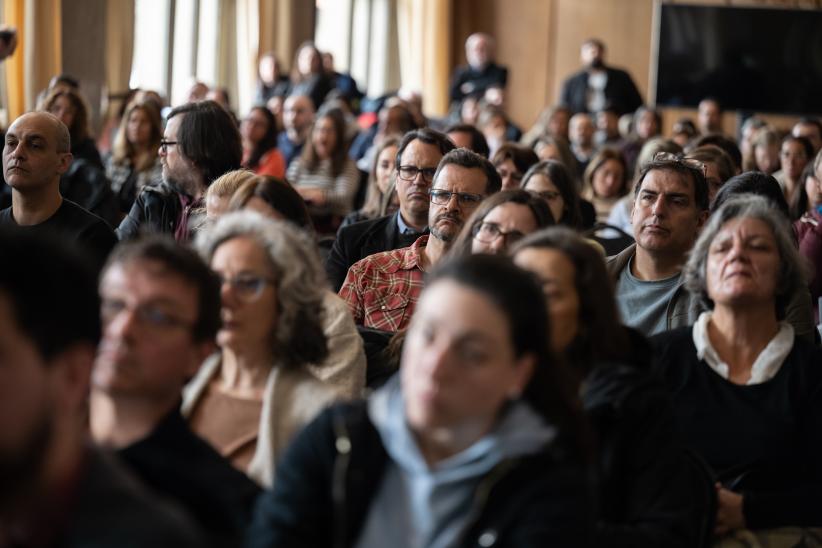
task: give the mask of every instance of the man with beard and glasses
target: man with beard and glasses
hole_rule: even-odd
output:
[[[428,190],[432,184],[433,176],[442,157],[456,147],[446,135],[428,128],[407,132],[401,140],[396,157],[395,178],[396,191],[399,202],[399,210],[393,214],[357,223],[340,228],[326,262],[326,271],[335,291],[340,290],[349,268],[356,262],[372,254],[408,246],[427,231],[429,204]]]
[[[161,160],[163,180],[161,184],[145,186],[138,196],[128,216],[124,218],[117,230],[118,237],[122,240],[134,239],[142,232],[156,232],[173,234],[176,240],[182,242],[189,240],[191,230],[197,223],[191,216],[195,210],[204,210],[205,192],[212,181],[227,172],[239,169],[242,158],[241,138],[235,122],[227,111],[214,101],[203,101],[175,107],[169,114],[159,150]]]
[[[574,113],[584,112],[595,113],[609,106],[619,115],[635,111],[644,102],[630,74],[623,70],[607,66],[604,61],[605,49],[604,43],[597,39],[589,39],[582,44],[580,56],[583,69],[569,77],[563,84],[560,103],[567,107]]]
[[[493,165],[486,158],[465,149],[455,149],[444,156],[438,166],[429,192],[430,206],[428,216],[430,235],[421,235],[411,246],[368,256],[351,266],[339,294],[348,304],[358,325],[383,331],[395,332],[405,328],[410,320],[423,285],[424,272],[430,270],[449,250],[465,222],[485,197],[501,190],[501,179]]]
[[[0,230],[0,257],[7,258],[0,269],[0,546],[48,547],[53,546],[134,547],[203,546],[201,535],[182,512],[151,494],[113,458],[86,444],[86,411],[90,374],[100,334],[99,303],[93,270],[88,269],[88,259],[68,240],[5,228]]]

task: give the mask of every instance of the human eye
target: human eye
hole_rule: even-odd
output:
[[[162,327],[166,327],[174,324],[175,320],[169,312],[158,306],[145,306],[140,309],[140,314],[145,322],[153,326]]]
[[[484,348],[478,343],[469,342],[467,343],[460,344],[456,350],[457,355],[461,361],[473,365],[481,365],[486,361],[488,354]]]
[[[474,194],[460,193],[458,196],[460,202],[464,204],[475,204],[481,201],[482,197]]]
[[[104,320],[108,320],[114,317],[120,312],[125,309],[125,304],[123,301],[119,300],[104,299],[101,304],[101,316]]]
[[[240,292],[247,294],[255,294],[261,290],[265,280],[260,277],[251,275],[241,275],[234,279],[233,283]]]
[[[433,179],[434,176],[436,172],[436,168],[425,168],[420,170],[425,178],[429,180]]]
[[[512,231],[507,234],[508,242],[510,244],[520,240],[521,239],[526,235],[520,231],[516,230],[515,230],[513,231]]]
[[[411,179],[416,178],[417,168],[413,166],[402,166],[399,168],[399,172],[402,177],[407,179]]]

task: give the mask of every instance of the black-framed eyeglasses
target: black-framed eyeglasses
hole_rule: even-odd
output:
[[[178,141],[162,140],[161,139],[159,146],[163,153],[167,153],[167,149],[169,146],[173,146],[178,144]]]
[[[154,304],[141,304],[134,306],[127,305],[125,301],[119,299],[103,298],[101,305],[101,317],[104,323],[110,323],[117,315],[126,310],[133,311],[140,325],[154,330],[161,331],[173,328],[192,328],[195,322],[186,320],[177,316],[163,306]]]
[[[265,277],[248,274],[242,274],[232,277],[225,277],[218,274],[221,285],[228,284],[239,299],[245,302],[253,302],[259,299],[262,295],[263,291],[267,285],[273,285],[274,281]]]
[[[707,177],[707,169],[705,164],[697,160],[686,157],[680,154],[676,154],[664,151],[660,151],[655,154],[653,158],[653,162],[670,162],[679,164],[692,169],[700,171],[704,177]]]
[[[526,235],[517,230],[503,231],[498,223],[483,221],[475,225],[472,232],[475,239],[483,243],[491,244],[499,238],[504,237],[509,245],[521,239]]]
[[[428,183],[432,183],[437,168],[433,167],[419,168],[415,166],[407,165],[403,166],[399,166],[397,170],[399,178],[406,181],[414,181],[417,177],[418,174],[422,174],[423,180]]]
[[[452,196],[456,196],[458,204],[461,206],[474,206],[480,203],[484,197],[479,194],[455,192],[439,189],[433,189],[429,191],[430,202],[439,205],[447,205],[451,200]]]

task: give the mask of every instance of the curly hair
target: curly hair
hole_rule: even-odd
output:
[[[209,264],[219,246],[232,239],[242,237],[252,239],[264,250],[272,268],[277,298],[277,326],[272,336],[272,353],[281,359],[284,366],[294,368],[320,363],[328,356],[328,343],[323,331],[322,318],[322,304],[328,285],[324,270],[315,247],[309,236],[289,223],[270,219],[254,212],[244,211],[226,214],[213,225],[198,235],[196,245],[201,255]]]
[[[723,226],[731,220],[748,218],[760,220],[769,226],[772,232],[780,258],[780,269],[774,297],[775,301],[777,319],[784,319],[786,307],[791,297],[799,288],[806,287],[809,269],[804,258],[800,255],[794,240],[792,228],[786,216],[771,202],[765,197],[753,195],[739,195],[728,199],[709,217],[709,221],[701,233],[692,250],[684,269],[684,285],[693,294],[697,296],[706,308],[713,309],[714,304],[708,295],[707,278],[707,263],[710,246]]]

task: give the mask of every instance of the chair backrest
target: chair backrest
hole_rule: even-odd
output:
[[[634,243],[634,238],[623,230],[616,226],[603,223],[596,223],[594,226],[584,232],[583,235],[595,241],[601,245],[605,251],[606,256],[616,255]]]

